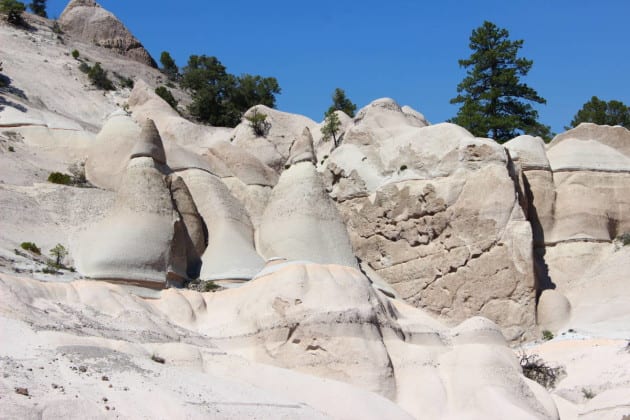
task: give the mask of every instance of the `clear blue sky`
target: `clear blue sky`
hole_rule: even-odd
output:
[[[606,100],[616,99],[630,105],[630,39],[628,35],[629,0],[528,0],[445,0],[428,2],[417,0],[331,0],[309,1],[268,0],[190,1],[100,0],[101,4],[124,22],[158,61],[161,51],[169,51],[180,67],[185,65],[190,54],[215,55],[233,74],[249,73],[276,77],[283,91],[276,102],[279,109],[308,116],[319,121],[331,101],[330,96],[335,87],[341,87],[359,108],[380,97],[390,97],[423,113],[433,123],[441,122],[453,116],[458,109],[449,103],[466,72],[458,66],[457,60],[469,56],[468,39],[472,30],[487,19],[509,30],[511,39],[524,39],[521,55],[534,61],[533,69],[525,81],[547,100],[547,105],[538,106],[541,122],[550,125],[555,132],[560,132],[582,105],[594,95]],[[47,8],[51,17],[59,16],[68,1],[50,0]]]

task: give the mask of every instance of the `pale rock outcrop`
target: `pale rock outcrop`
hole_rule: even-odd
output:
[[[280,257],[292,260],[304,260],[328,264],[337,264],[358,267],[344,222],[335,205],[328,196],[324,185],[314,165],[314,155],[310,131],[306,127],[300,139],[296,140],[291,148],[291,154],[288,160],[292,165],[281,174],[278,184],[274,187],[257,232],[257,246],[261,254],[267,258]]]
[[[280,172],[289,156],[291,146],[296,139],[300,137],[306,126],[312,131],[316,129],[317,123],[304,116],[282,112],[262,105],[258,105],[248,110],[243,116],[243,120],[234,130],[232,136],[234,144],[252,153],[264,163],[278,172]],[[257,136],[253,131],[247,118],[255,112],[266,115],[266,120],[270,125],[268,132],[263,136]]]
[[[154,89],[141,79],[134,82],[134,87],[127,101],[135,119],[140,122],[147,118],[154,120],[157,127],[164,141],[175,143],[198,154],[202,154],[210,147],[218,143],[227,142],[233,129],[218,127],[213,127],[194,123],[183,118],[171,106],[155,93]]]
[[[165,165],[166,157],[161,138],[153,122],[147,119],[131,151],[129,160],[117,191],[115,204],[107,216],[78,234],[73,245],[73,251],[78,271],[87,277],[142,285],[159,289],[167,285],[179,285],[190,276],[195,277],[199,271],[199,257],[204,250],[207,238],[203,223],[186,186],[179,178],[172,179],[167,175],[172,171]],[[123,124],[130,121],[122,120]]]
[[[145,48],[117,18],[110,12],[104,9],[95,0],[73,0],[66,6],[59,19],[63,30],[84,40],[115,51],[119,54],[157,69],[156,63]]]
[[[195,204],[206,225],[208,233],[208,245],[203,255],[200,276],[201,280],[212,280],[241,281],[250,280],[264,265],[264,261],[258,254],[254,246],[254,229],[248,214],[241,203],[232,195],[224,183],[217,177],[205,171],[194,169],[178,172],[190,191]]]
[[[480,314],[498,323],[509,340],[518,340],[535,335],[535,275],[533,267],[532,230],[525,216],[518,172],[503,147],[491,140],[475,138],[463,128],[450,124],[425,126],[416,119],[410,120],[392,100],[378,100],[360,111],[353,126],[345,131],[343,144],[330,155],[323,176],[345,220],[356,255],[393,286],[397,293],[409,303],[427,309],[443,318],[458,321]]]
[[[233,176],[231,172],[221,160],[213,156],[200,156],[191,151],[186,149],[171,141],[165,140],[163,144],[163,151],[157,156],[155,149],[151,149],[149,137],[161,136],[152,120],[153,127],[143,135],[142,129],[126,112],[120,111],[111,115],[105,123],[88,150],[86,164],[86,177],[90,182],[99,187],[111,190],[117,190],[126,167],[128,157],[138,153],[145,156],[155,156],[159,162],[165,161],[170,169],[176,171],[191,168],[195,168],[207,171],[218,176]],[[149,143],[136,143],[137,138],[146,138]],[[140,124],[146,124],[147,120],[143,120]]]

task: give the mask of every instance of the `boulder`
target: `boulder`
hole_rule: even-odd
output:
[[[264,262],[254,247],[254,230],[249,216],[241,204],[230,192],[221,180],[208,172],[196,169],[190,169],[177,173],[184,181],[190,191],[195,204],[207,228],[208,234],[208,245],[202,256],[202,263],[200,275],[201,280],[209,280],[244,281],[249,280],[264,266]]]
[[[121,55],[152,67],[157,68],[157,64],[149,53],[116,16],[104,9],[95,0],[71,0],[59,17],[59,23],[64,31],[83,40],[115,51]]]

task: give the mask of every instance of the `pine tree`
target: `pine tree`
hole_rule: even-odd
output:
[[[521,82],[520,78],[526,76],[531,69],[533,61],[516,56],[523,44],[523,40],[510,41],[508,30],[497,27],[494,23],[485,21],[482,26],[472,31],[469,47],[473,52],[468,59],[459,60],[459,66],[467,68],[467,75],[457,87],[458,96],[452,99],[451,103],[461,105],[456,117],[450,121],[467,129],[473,134],[480,137],[490,137],[502,143],[516,136],[521,132],[547,137],[551,134],[549,127],[538,122],[538,113],[529,102],[545,104],[546,100],[526,84]]]
[[[620,101],[614,100],[608,101],[600,100],[597,96],[593,96],[590,100],[584,104],[574,117],[570,124],[572,127],[576,127],[583,122],[588,122],[603,125],[620,125],[626,128],[630,129],[630,108]]]
[[[42,17],[47,18],[46,5],[46,0],[33,0],[29,5],[29,7],[33,13],[37,15]]]
[[[332,137],[334,144],[334,148],[338,147],[338,141],[337,134],[341,126],[341,123],[336,112],[336,110],[331,108],[326,112],[324,125],[322,126],[321,130],[324,140],[328,140]]]
[[[354,117],[357,106],[353,103],[347,98],[344,89],[336,88],[332,96],[333,104],[328,110],[328,114],[332,111],[338,110],[342,111],[350,117]]]
[[[163,73],[167,76],[169,80],[175,81],[179,75],[179,71],[178,67],[173,59],[167,51],[163,51],[160,57],[160,61],[162,65],[162,69]]]

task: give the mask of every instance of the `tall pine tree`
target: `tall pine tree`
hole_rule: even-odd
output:
[[[523,44],[523,40],[510,41],[508,30],[497,27],[494,23],[485,21],[483,25],[473,31],[470,40],[471,57],[459,61],[459,65],[467,69],[467,75],[457,87],[458,96],[452,99],[451,104],[462,104],[456,116],[451,121],[467,129],[473,134],[480,137],[489,137],[499,142],[504,142],[516,136],[521,132],[548,138],[550,134],[550,128],[538,122],[538,113],[529,102],[545,104],[546,100],[526,84],[521,82],[520,78],[527,75],[533,65],[533,61],[516,56]]]
[[[37,15],[42,17],[47,18],[46,5],[46,0],[33,0],[29,5],[29,7],[33,13]]]

